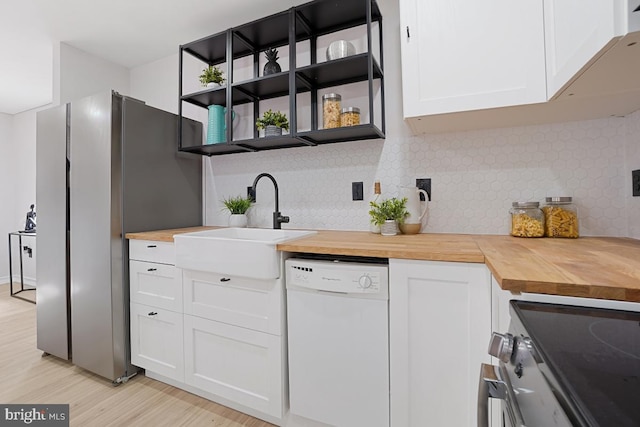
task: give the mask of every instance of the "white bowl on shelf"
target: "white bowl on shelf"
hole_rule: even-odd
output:
[[[343,40],[339,40],[331,43],[327,49],[326,54],[327,60],[329,61],[337,59],[344,58],[348,56],[355,55],[356,51],[355,47],[351,42]]]

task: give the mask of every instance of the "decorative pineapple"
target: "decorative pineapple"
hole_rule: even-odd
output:
[[[281,72],[281,67],[276,61],[279,59],[277,55],[278,55],[278,51],[274,48],[270,48],[265,51],[265,56],[268,61],[265,65],[263,71],[263,75],[268,75]]]

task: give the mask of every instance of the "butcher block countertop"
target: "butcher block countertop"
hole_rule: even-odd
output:
[[[317,234],[277,245],[278,250],[292,252],[458,262],[485,263],[502,288],[515,293],[526,292],[640,302],[640,240],[625,238],[599,237],[582,237],[577,239],[525,238],[491,235],[431,234],[384,236],[367,232],[349,231],[318,231]],[[220,227],[195,227],[190,228],[126,234],[126,238],[172,242],[174,234],[197,231]]]
[[[640,302],[640,240],[625,238],[601,237],[582,237],[577,239],[527,238],[517,238],[509,236],[484,236],[479,235],[474,237],[485,257],[485,262],[502,288],[515,293],[526,292]]]
[[[220,228],[222,227],[206,226],[198,226],[195,227],[172,229],[152,231],[131,233],[127,233],[125,237],[129,239],[139,240],[143,240],[167,242],[174,242],[173,235],[178,234],[201,231],[212,229]]]
[[[350,231],[319,231],[318,234],[276,245],[280,251],[326,254],[361,256],[441,261],[484,263],[484,257],[471,235],[453,234],[428,234],[385,236],[368,232]]]

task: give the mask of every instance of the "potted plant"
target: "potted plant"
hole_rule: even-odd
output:
[[[247,227],[247,212],[253,203],[252,199],[247,197],[238,196],[234,197],[225,198],[222,202],[226,210],[230,211],[229,226],[232,227]]]
[[[203,86],[208,87],[215,86],[219,86],[227,80],[223,77],[223,73],[221,69],[216,66],[208,66],[207,68],[203,69],[203,73],[200,75],[199,79]]]
[[[274,112],[270,109],[264,112],[263,116],[256,121],[256,127],[259,129],[265,129],[265,137],[274,136],[278,136],[282,135],[282,129],[289,131],[289,125],[288,121],[287,116],[279,111]]]
[[[407,198],[398,199],[394,197],[390,199],[385,199],[378,203],[372,200],[370,203],[371,208],[369,212],[372,224],[380,226],[381,234],[384,235],[396,235],[398,232],[398,224],[402,224],[409,213],[406,209]]]

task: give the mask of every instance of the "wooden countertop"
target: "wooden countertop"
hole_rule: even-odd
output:
[[[490,235],[430,234],[383,236],[366,232],[336,231],[318,231],[317,234],[277,245],[277,250],[293,252],[459,262],[485,263],[503,289],[516,293],[525,292],[640,302],[640,240],[625,238],[599,237],[582,237],[578,239],[523,238]],[[194,227],[189,228],[137,233],[127,233],[126,238],[172,242],[174,234],[197,231],[220,227]]]
[[[536,239],[516,238],[508,236],[478,236],[474,237],[485,257],[485,262],[502,288],[515,293],[526,292],[640,302],[640,240],[625,238],[599,237],[583,237],[576,239],[552,239],[548,238]]]
[[[140,240],[158,241],[167,242],[174,242],[173,236],[176,234],[180,234],[184,233],[202,231],[210,229],[222,228],[221,227],[207,226],[196,226],[198,227],[193,227],[152,231],[142,232],[128,233],[124,236],[129,239]]]
[[[350,231],[319,231],[314,235],[276,245],[278,250],[292,252],[378,257],[383,258],[394,258],[424,260],[484,263],[484,256],[471,235],[453,234],[428,234],[385,236],[368,232]]]

